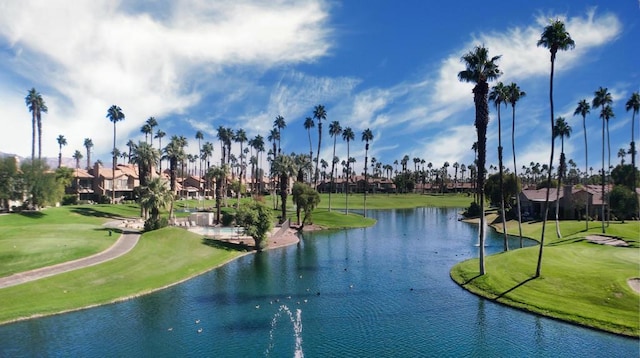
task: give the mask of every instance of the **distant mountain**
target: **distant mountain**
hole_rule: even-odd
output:
[[[58,164],[58,157],[53,158],[45,157],[44,159],[46,164],[52,169],[57,168]],[[75,159],[71,158],[63,157],[62,160],[62,166],[71,168],[75,168]],[[0,158],[11,157],[17,157],[19,162],[20,163],[27,159],[28,159],[15,154],[9,153],[0,152]],[[86,161],[83,157],[80,164],[83,169],[86,165]]]

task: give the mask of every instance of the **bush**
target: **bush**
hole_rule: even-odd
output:
[[[62,199],[62,205],[76,205],[78,204],[78,200],[77,196],[73,194],[68,194],[70,195],[64,195]]]
[[[165,217],[160,217],[159,219],[155,220],[151,218],[147,219],[144,224],[144,231],[146,232],[155,230],[163,228],[168,226],[168,219]]]
[[[223,226],[231,226],[235,218],[235,215],[231,213],[227,212],[222,212],[222,215],[221,222]]]
[[[463,212],[463,216],[467,218],[475,217],[479,217],[481,214],[481,210],[480,206],[476,202],[472,202],[468,208]]]

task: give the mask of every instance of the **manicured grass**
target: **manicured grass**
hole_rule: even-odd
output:
[[[468,207],[474,198],[465,194],[446,194],[442,195],[438,194],[395,194],[377,193],[375,194],[367,194],[367,198],[366,205],[367,209],[400,209],[422,207],[451,207],[464,208]],[[364,194],[349,194],[348,205],[350,209],[364,209]],[[344,210],[345,206],[345,194],[340,193],[331,195],[331,208]],[[320,194],[321,200],[319,208],[328,208],[328,194]]]
[[[108,262],[98,265],[11,287],[0,289],[0,301],[2,305],[0,312],[0,323],[31,316],[52,314],[89,306],[108,303],[127,297],[141,295],[178,282],[207,271],[243,254],[242,252],[220,248],[203,241],[202,237],[179,228],[167,228],[144,234],[137,245],[130,253]]]
[[[85,206],[68,206],[56,208],[50,208],[37,212],[29,212],[10,214],[0,216],[0,277],[7,276],[15,273],[68,261],[91,255],[104,250],[114,243],[118,235],[109,236],[108,230],[101,225],[110,219],[117,217],[136,215],[137,212],[127,205],[90,205]]]
[[[313,220],[314,224],[327,229],[342,229],[368,227],[373,225],[377,222],[375,219],[363,217],[362,215],[350,213],[346,214],[342,212],[336,211],[329,212],[325,209],[319,209],[314,211],[313,216]]]
[[[640,295],[631,289],[627,282],[629,278],[640,277],[640,254],[638,242],[639,222],[612,222],[607,229],[607,235],[624,238],[632,247],[615,247],[590,243],[583,238],[590,234],[600,234],[602,228],[593,222],[588,232],[584,231],[586,223],[575,221],[560,221],[563,238],[559,240],[555,234],[555,222],[547,221],[547,227],[541,277],[534,279],[539,247],[531,247],[493,255],[486,258],[486,275],[478,276],[478,259],[469,260],[452,267],[451,277],[463,287],[474,293],[492,300],[540,314],[607,331],[636,337],[640,336]],[[523,224],[523,235],[540,240],[541,223]],[[509,222],[508,231],[513,234],[517,233],[517,223]]]

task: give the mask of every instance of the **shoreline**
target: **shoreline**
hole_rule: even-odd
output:
[[[107,305],[123,302],[157,292],[185,282],[189,280],[214,270],[242,257],[252,254],[256,254],[258,250],[249,250],[251,251],[241,252],[236,256],[218,264],[184,278],[175,282],[159,287],[145,291],[111,300],[107,302],[93,304],[85,306],[68,309],[56,312],[40,314],[36,314],[29,316],[20,317],[6,321],[0,323],[1,326],[33,319],[54,316],[84,310]],[[297,229],[289,228],[280,235],[269,237],[269,244],[264,251],[277,249],[287,247],[299,243],[299,240]]]

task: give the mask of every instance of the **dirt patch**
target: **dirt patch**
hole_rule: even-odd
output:
[[[268,244],[267,249],[271,249],[291,245],[299,243],[299,239],[297,235],[297,231],[293,228],[290,228],[278,235],[274,235],[268,238]]]
[[[628,280],[627,281],[627,282],[632,289],[636,292],[640,294],[640,278],[632,278]]]
[[[590,235],[585,238],[590,242],[598,244],[614,246],[619,247],[628,247],[629,245],[625,241],[618,238],[598,235]]]

